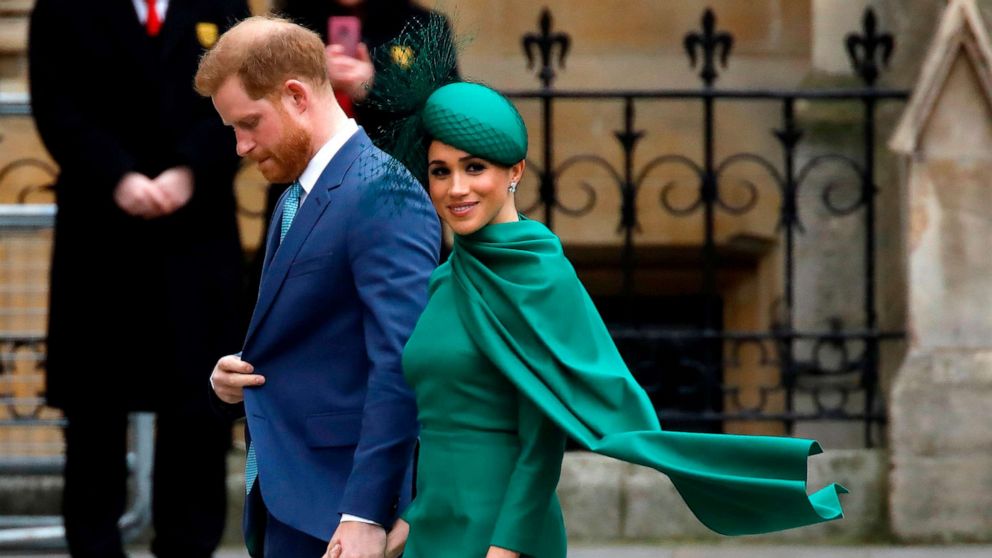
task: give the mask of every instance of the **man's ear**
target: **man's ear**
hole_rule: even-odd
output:
[[[286,102],[294,109],[299,114],[306,112],[309,108],[312,93],[308,87],[301,81],[294,79],[290,79],[284,83],[282,92],[285,103]]]

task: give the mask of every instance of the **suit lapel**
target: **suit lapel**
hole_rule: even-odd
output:
[[[280,232],[282,207],[285,199],[289,191],[288,187],[284,187],[283,193],[280,196],[275,205],[267,231],[264,258],[261,274],[264,277],[272,261],[279,243],[278,236]]]
[[[330,204],[333,190],[340,186],[345,174],[369,144],[368,136],[360,129],[342,147],[327,166],[300,208],[285,238],[275,249],[274,255],[267,255],[267,263],[262,274],[258,299],[246,337],[246,346],[273,304],[285,280],[292,263],[320,217]],[[278,219],[274,219],[270,229],[274,234],[278,234]],[[285,194],[276,208],[277,215],[281,215],[283,204],[285,200]],[[273,235],[270,234],[268,251],[275,245]]]
[[[114,0],[115,2],[112,8],[107,10],[108,28],[119,30],[119,36],[123,42],[121,50],[131,57],[137,67],[142,71],[146,69],[149,52],[150,44],[144,27],[139,19],[132,0]]]

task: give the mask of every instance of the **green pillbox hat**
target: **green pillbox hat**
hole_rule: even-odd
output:
[[[503,165],[510,166],[524,159],[527,153],[528,139],[525,125],[519,113],[509,100],[491,88],[475,83],[457,82],[440,87],[428,98],[422,114],[424,128],[432,138],[473,155]]]

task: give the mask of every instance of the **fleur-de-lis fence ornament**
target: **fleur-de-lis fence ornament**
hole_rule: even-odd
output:
[[[702,33],[694,32],[689,33],[684,37],[683,44],[685,50],[690,59],[690,67],[695,68],[699,59],[697,55],[697,50],[702,50],[702,68],[699,75],[706,87],[711,87],[718,76],[715,60],[716,55],[719,51],[721,67],[725,68],[735,40],[732,35],[726,32],[716,31],[716,16],[710,8],[705,10],[702,20]]]
[[[542,66],[539,75],[544,88],[549,88],[556,76],[556,72],[552,66],[553,56],[557,46],[559,66],[565,68],[565,60],[571,45],[571,38],[567,33],[551,31],[552,23],[552,18],[549,10],[544,7],[539,20],[540,33],[526,33],[521,41],[528,63],[527,68],[532,70],[534,63],[534,49],[540,53]]]
[[[862,21],[862,34],[851,33],[847,35],[845,42],[848,55],[854,69],[868,87],[873,87],[880,74],[878,59],[880,55],[882,67],[886,67],[894,49],[894,39],[891,33],[878,33],[878,25],[875,13],[872,8],[867,8],[864,13]]]

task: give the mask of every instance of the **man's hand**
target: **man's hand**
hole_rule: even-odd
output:
[[[386,549],[387,535],[382,526],[354,521],[345,521],[340,523],[329,543],[324,558],[384,558]]]
[[[367,95],[368,88],[371,87],[375,72],[367,46],[363,43],[358,43],[355,58],[344,54],[344,46],[333,44],[325,48],[327,66],[331,79],[332,89],[346,94],[354,101],[363,101]]]
[[[166,213],[170,203],[165,193],[161,191],[149,178],[142,174],[131,171],[123,176],[115,188],[113,196],[115,203],[124,211],[130,215],[147,219],[158,217]]]
[[[265,383],[265,378],[260,375],[253,374],[254,370],[252,366],[235,355],[227,355],[218,361],[210,377],[211,386],[221,401],[230,404],[235,404],[243,401],[244,397],[243,391],[244,387],[259,386]]]
[[[164,196],[168,204],[164,213],[170,214],[187,204],[193,194],[194,180],[192,170],[188,167],[180,166],[167,169],[154,179],[153,183]]]

